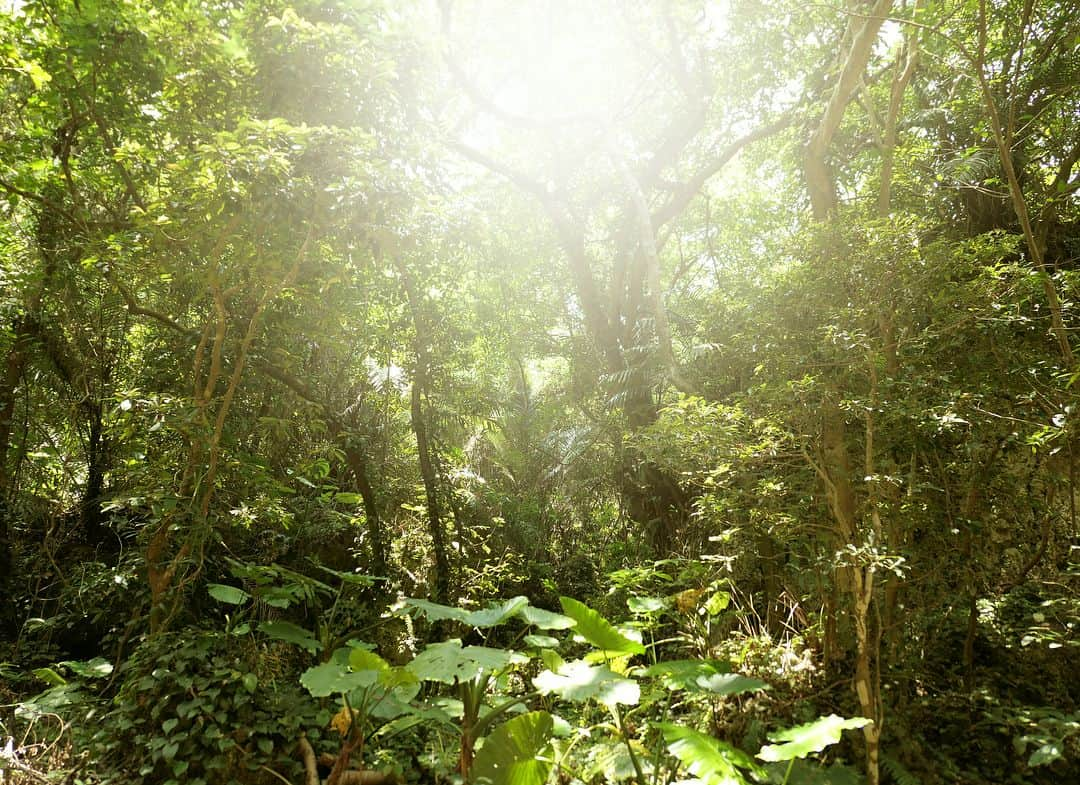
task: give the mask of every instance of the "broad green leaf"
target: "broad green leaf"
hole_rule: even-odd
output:
[[[1063,757],[1061,741],[1052,741],[1041,746],[1032,753],[1028,760],[1028,766],[1032,767],[1049,764]]]
[[[533,679],[534,686],[543,694],[555,693],[566,700],[577,702],[593,700],[608,706],[620,705],[636,705],[640,697],[640,687],[635,681],[621,677],[605,665],[594,666],[583,660],[579,660],[566,663],[556,671],[546,670]]]
[[[346,571],[335,570],[320,564],[316,564],[315,566],[339,580],[353,585],[370,586],[374,584],[378,579],[372,576]]]
[[[52,80],[52,76],[38,63],[34,61],[23,60],[21,64],[24,72],[28,75],[32,82],[35,89],[41,90]]]
[[[563,658],[553,649],[545,649],[539,650],[540,658],[544,665],[550,670],[557,671],[564,666],[565,662]]]
[[[659,677],[668,689],[682,689],[695,690],[699,689],[698,679],[710,677],[730,672],[730,662],[718,660],[671,660],[654,664],[643,671],[644,675],[652,677]]]
[[[353,648],[349,655],[349,667],[354,671],[371,671],[382,672],[390,669],[390,665],[382,658],[373,652],[359,648]]]
[[[551,760],[540,758],[541,753],[547,748],[553,733],[553,720],[551,715],[542,711],[534,711],[516,717],[502,724],[486,737],[483,746],[477,751],[472,768],[473,783],[491,785],[545,785],[552,766]]]
[[[627,605],[630,611],[635,614],[643,614],[654,613],[662,610],[667,606],[667,602],[664,598],[648,596],[645,597],[633,596],[627,599]]]
[[[53,669],[46,667],[38,668],[33,671],[34,675],[51,686],[62,686],[67,684],[67,680],[65,679]]]
[[[524,636],[523,640],[526,645],[538,648],[556,648],[560,645],[560,641],[554,637],[542,635],[531,634]]]
[[[466,681],[475,678],[485,672],[489,673],[501,670],[512,664],[519,664],[527,661],[526,657],[516,652],[479,646],[462,647],[460,639],[452,639],[430,645],[405,667],[422,680],[440,682],[450,684],[456,681]]]
[[[254,693],[258,685],[258,678],[256,674],[251,672],[243,674],[242,683],[245,689],[249,693]]]
[[[292,623],[284,621],[261,622],[257,629],[272,638],[297,645],[314,653],[323,647],[313,636],[310,632]]]
[[[861,728],[870,723],[869,719],[858,717],[845,719],[833,714],[809,723],[768,735],[771,741],[786,743],[764,746],[757,754],[758,758],[768,761],[778,761],[805,757],[839,741],[843,730]]]
[[[759,773],[761,768],[748,754],[729,744],[689,728],[669,723],[656,723],[663,734],[669,752],[681,761],[692,774],[710,785],[742,785],[746,782],[741,770]]]
[[[326,697],[332,694],[344,694],[360,688],[373,686],[378,677],[377,673],[370,671],[351,672],[343,665],[332,661],[310,668],[304,672],[300,679],[301,684],[310,692],[313,697]]]
[[[479,628],[484,628],[498,625],[510,618],[519,614],[522,609],[528,605],[528,599],[522,595],[506,601],[500,605],[496,605],[489,608],[468,613],[463,620],[468,625]]]
[[[590,745],[587,757],[588,762],[582,770],[583,778],[586,782],[618,782],[635,779],[636,773],[633,762],[625,743],[620,741],[601,741]],[[646,777],[654,771],[650,761],[652,754],[634,738],[631,743]]]
[[[247,592],[239,588],[223,584],[214,584],[207,585],[208,593],[217,601],[233,605],[238,605],[250,599],[251,595]]]
[[[733,673],[719,673],[707,676],[699,676],[694,683],[696,689],[709,692],[718,695],[732,695],[752,691],[769,690],[769,685],[763,681]]]
[[[522,618],[529,624],[543,630],[561,630],[568,629],[574,626],[576,622],[567,616],[531,606],[524,606],[520,612]]]
[[[469,611],[461,608],[447,606],[421,599],[410,599],[402,600],[401,605],[402,610],[412,609],[418,611],[432,621],[454,620],[464,622],[469,615]]]
[[[103,678],[109,676],[113,670],[113,665],[101,657],[96,657],[88,661],[63,661],[59,663],[69,668],[76,674],[84,678]]]
[[[574,631],[598,649],[619,654],[643,654],[646,650],[641,643],[633,640],[623,634],[597,612],[580,602],[568,597],[559,597],[565,615],[576,621]]]
[[[718,591],[711,595],[704,605],[707,614],[711,616],[716,616],[728,607],[730,603],[730,593],[723,591]]]
[[[837,763],[827,766],[823,766],[813,759],[808,760],[796,759],[792,761],[782,761],[765,764],[763,768],[768,774],[768,783],[782,783],[786,781],[786,785],[865,785],[865,779],[853,768]]]

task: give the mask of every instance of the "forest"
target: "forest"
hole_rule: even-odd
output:
[[[75,785],[1060,785],[1080,782],[1080,413],[1080,3],[1064,0],[0,0],[0,783]]]

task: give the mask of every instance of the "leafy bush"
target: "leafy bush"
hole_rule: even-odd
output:
[[[155,782],[167,785],[215,785],[238,781],[255,781],[266,777],[257,773],[266,769],[295,773],[299,767],[294,752],[300,733],[325,726],[330,718],[288,678],[278,678],[273,648],[259,648],[224,633],[187,629],[181,633],[167,634],[145,641],[121,668],[121,687],[88,744],[103,782]]]

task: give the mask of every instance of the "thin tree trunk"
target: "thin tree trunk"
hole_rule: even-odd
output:
[[[366,526],[372,552],[372,571],[380,577],[387,577],[388,564],[381,520],[375,494],[371,484],[366,460],[361,451],[354,446],[348,444],[345,448],[346,460],[360,494],[364,508]]]
[[[423,412],[422,399],[422,391],[426,383],[426,371],[423,367],[423,362],[418,358],[417,362],[418,366],[412,383],[411,402],[411,422],[417,445],[420,469],[425,491],[429,530],[432,540],[436,570],[433,600],[437,602],[446,602],[449,598],[449,564],[446,551],[445,537],[438,495],[438,486],[431,456],[427,427]]]
[[[446,540],[438,492],[438,484],[423,403],[429,386],[430,354],[428,348],[429,331],[420,306],[419,296],[411,275],[401,262],[395,260],[402,279],[413,320],[415,365],[410,394],[410,415],[411,425],[417,444],[419,466],[425,493],[429,532],[431,538],[435,563],[435,578],[433,590],[433,601],[445,602],[449,599],[450,581],[450,569],[446,546]]]
[[[844,42],[851,41],[844,49],[842,66],[828,103],[819,122],[813,131],[804,152],[804,171],[815,220],[825,220],[837,207],[838,197],[835,179],[828,163],[828,153],[845,111],[865,71],[884,18],[892,7],[893,0],[876,0],[867,15],[850,14]]]

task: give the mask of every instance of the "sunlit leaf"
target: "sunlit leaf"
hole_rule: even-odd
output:
[[[301,675],[300,683],[315,697],[326,697],[333,694],[345,694],[357,689],[372,686],[377,681],[378,675],[372,671],[351,672],[344,665],[334,662],[328,662],[308,669]]]
[[[633,640],[619,631],[596,611],[574,599],[567,597],[559,597],[565,614],[576,622],[574,629],[576,633],[597,648],[606,651],[625,654],[643,654],[646,650],[641,643]]]
[[[496,605],[489,608],[468,613],[463,620],[468,625],[479,628],[484,628],[498,625],[515,616],[528,605],[528,599],[522,595],[506,601],[500,605]]]
[[[756,756],[767,761],[778,761],[805,757],[839,741],[843,730],[861,728],[870,723],[869,719],[858,717],[846,719],[833,714],[808,723],[768,735],[771,741],[786,743],[763,746]]]
[[[662,731],[669,752],[681,761],[691,773],[710,785],[744,785],[745,781],[741,769],[760,774],[761,768],[748,754],[729,744],[689,728],[669,723],[657,723],[656,727]]]
[[[575,621],[567,616],[531,606],[524,606],[519,613],[527,623],[544,630],[562,630],[571,628],[575,625]]]
[[[769,685],[763,681],[733,673],[721,673],[705,676],[700,676],[695,679],[694,684],[697,689],[719,695],[732,695],[747,692],[765,690],[769,689]]]
[[[93,678],[95,679],[107,677],[113,672],[113,665],[101,657],[96,657],[88,661],[62,661],[59,664],[67,667],[76,674],[84,678]]]
[[[463,647],[459,639],[452,639],[430,645],[405,667],[422,680],[448,683],[471,680],[485,672],[489,673],[502,670],[510,665],[526,662],[528,658],[516,652],[479,646]]]
[[[543,694],[555,693],[566,700],[577,702],[595,700],[603,705],[613,706],[617,704],[634,705],[640,700],[640,687],[635,681],[621,677],[605,665],[592,665],[582,660],[565,663],[557,672],[546,670],[533,679],[534,686]]]

